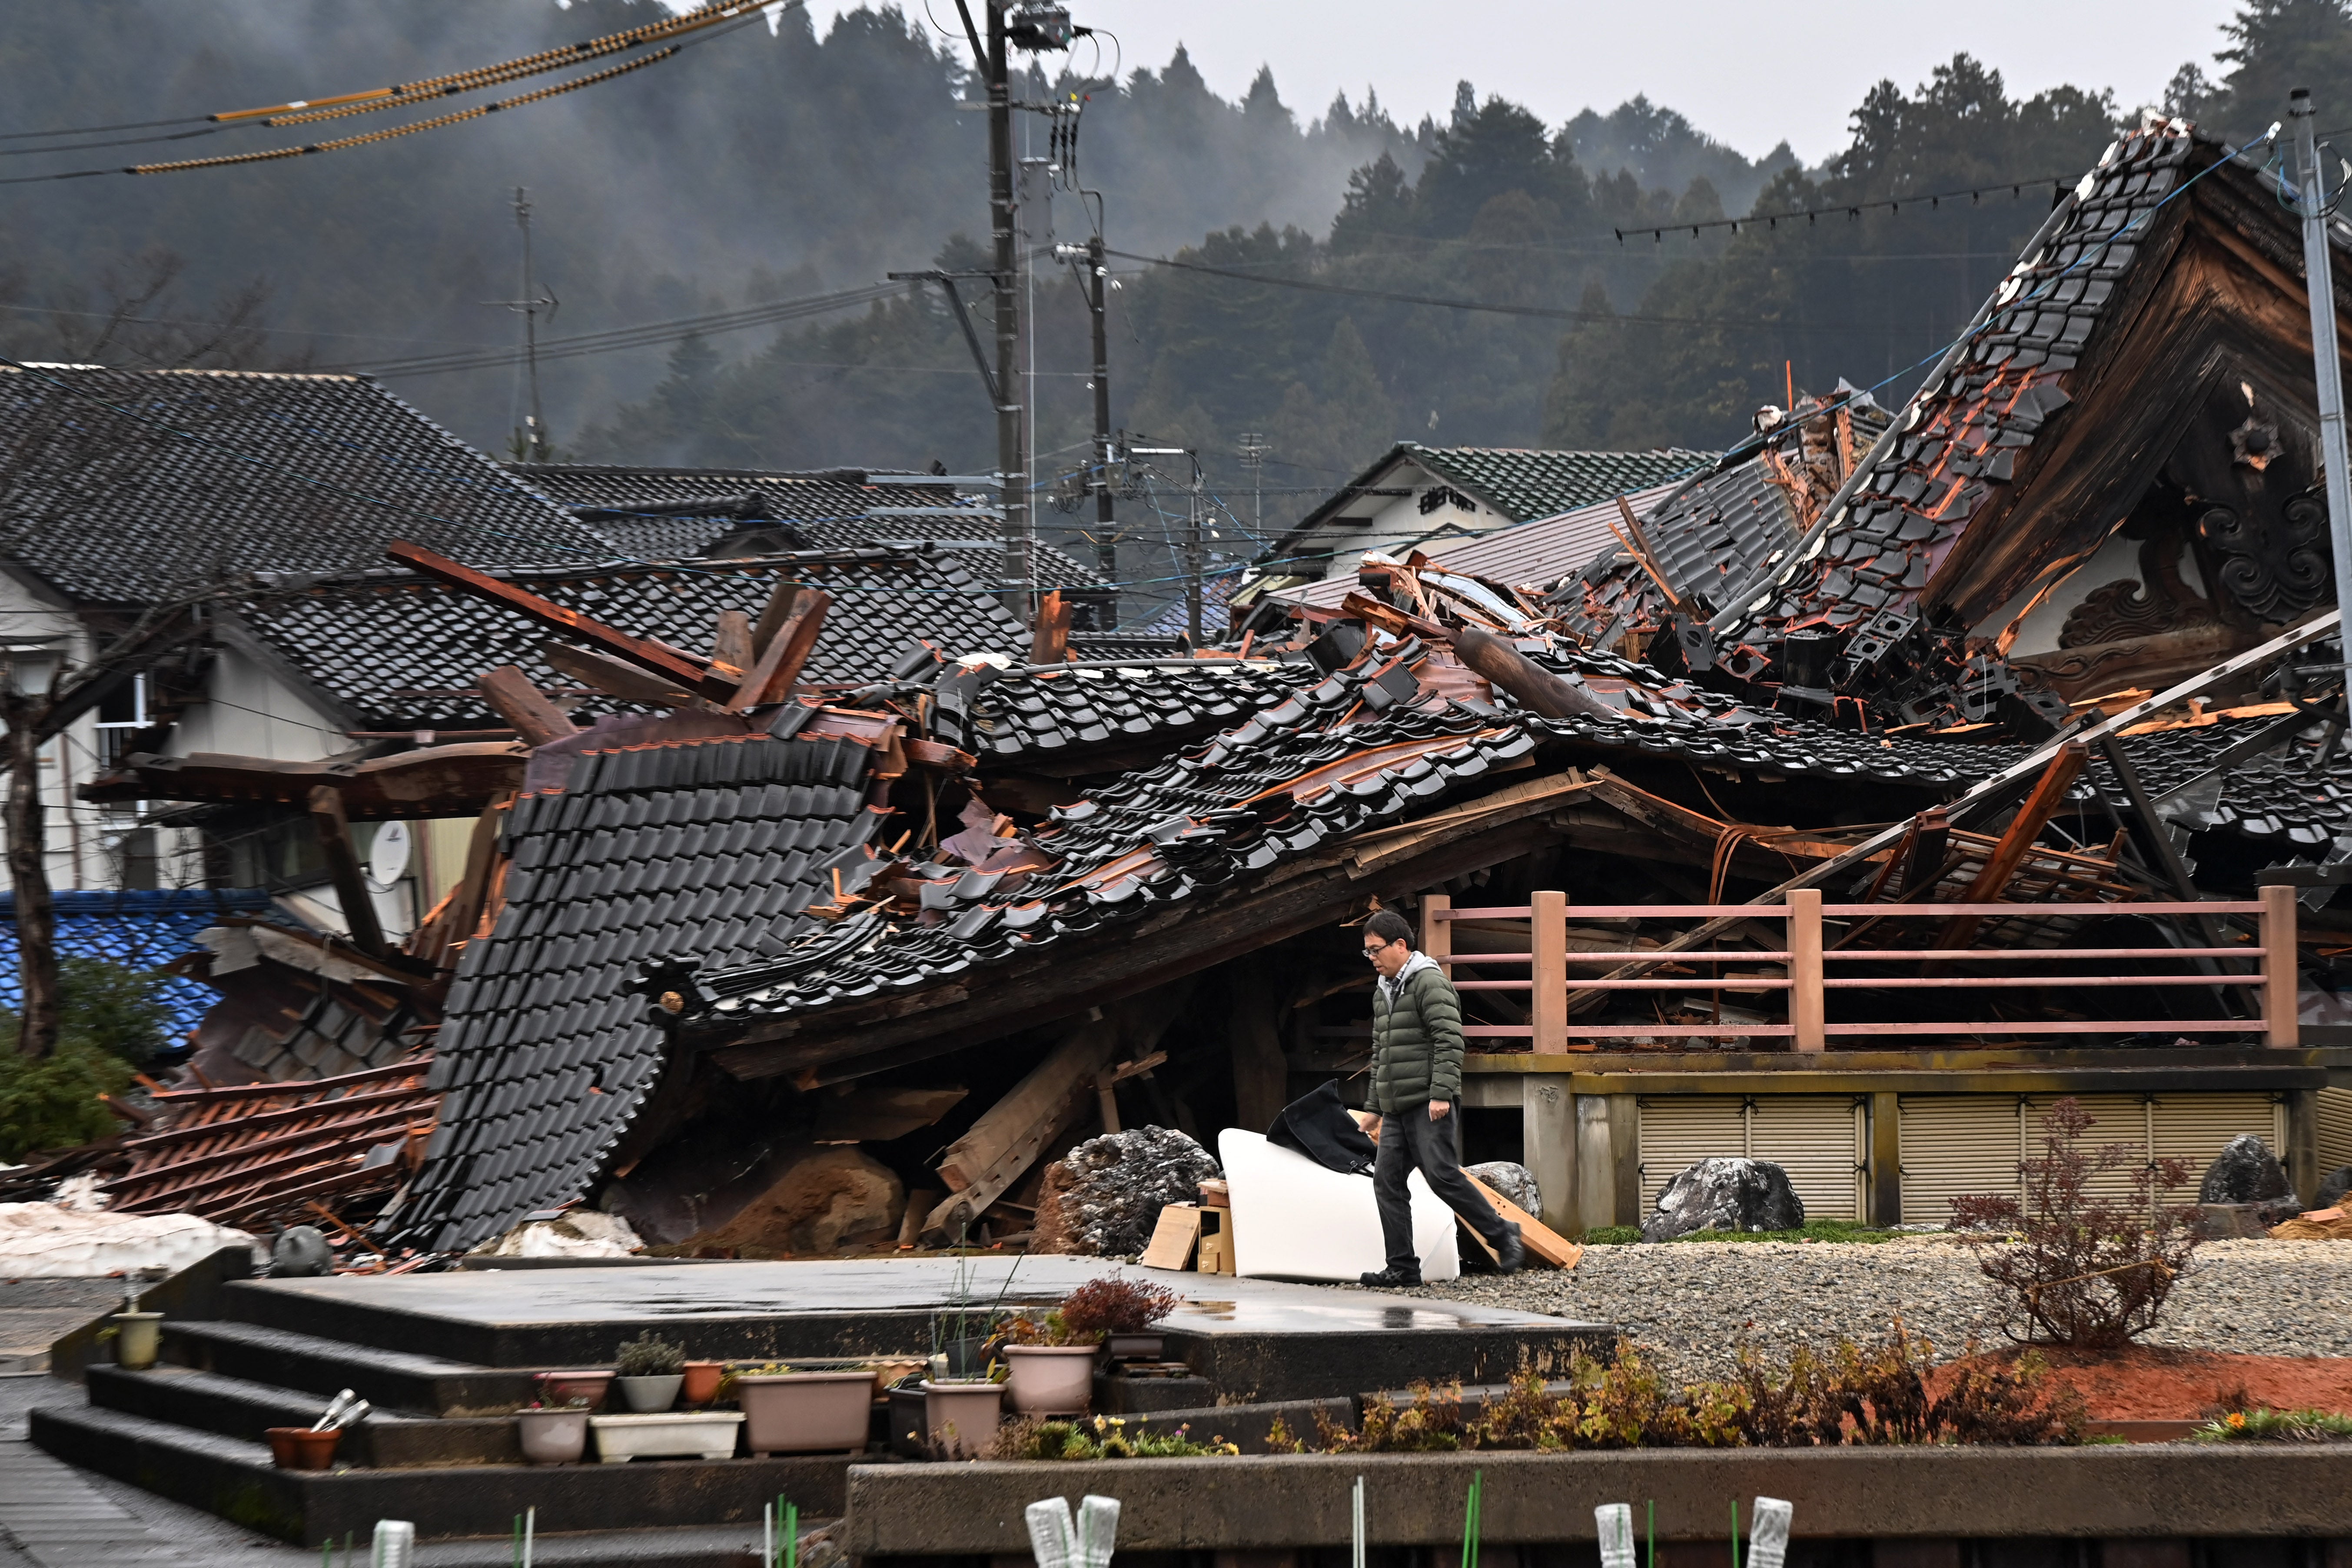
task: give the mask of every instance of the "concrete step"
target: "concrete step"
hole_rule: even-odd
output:
[[[325,1404],[317,1394],[162,1363],[143,1373],[95,1364],[87,1373],[88,1394],[92,1405],[257,1444],[264,1443],[269,1427],[310,1425]],[[337,1455],[347,1462],[367,1468],[421,1468],[523,1462],[516,1426],[510,1417],[425,1419],[376,1410],[346,1433]]]
[[[173,1363],[257,1384],[329,1397],[347,1386],[383,1409],[437,1416],[506,1414],[535,1396],[530,1371],[495,1368],[373,1347],[285,1330],[234,1321],[203,1321],[164,1324],[164,1354]]]
[[[507,1538],[516,1516],[531,1507],[547,1534],[723,1528],[757,1536],[762,1507],[782,1495],[812,1517],[837,1517],[845,1506],[846,1457],[675,1460],[543,1467],[500,1465],[301,1472],[275,1469],[265,1446],[109,1408],[65,1405],[31,1412],[31,1440],[60,1459],[133,1484],[267,1534],[312,1549],[349,1535],[364,1544],[380,1519],[408,1519],[433,1538]]]
[[[758,1568],[761,1532],[756,1519],[747,1527],[680,1528],[652,1531],[621,1531],[535,1535],[533,1562],[537,1568]],[[414,1559],[417,1568],[508,1568],[513,1560],[511,1536],[419,1544]],[[836,1521],[803,1521],[798,1562],[809,1568],[824,1568],[828,1560],[839,1568],[840,1555],[826,1552],[826,1532]],[[367,1542],[356,1540],[354,1557],[366,1552]]]

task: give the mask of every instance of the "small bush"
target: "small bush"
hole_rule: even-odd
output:
[[[1167,1286],[1107,1276],[1087,1281],[1066,1297],[1057,1308],[1066,1331],[1076,1343],[1095,1342],[1110,1334],[1133,1334],[1146,1332],[1151,1323],[1166,1316],[1182,1299]]]
[[[1892,1239],[1895,1233],[1852,1221],[1816,1219],[1807,1221],[1799,1228],[1776,1231],[1736,1231],[1701,1230],[1673,1238],[1676,1242],[1881,1243]]]
[[[649,1328],[637,1338],[621,1344],[616,1356],[616,1374],[623,1377],[667,1376],[677,1374],[682,1371],[685,1356],[684,1344],[663,1341]]]
[[[168,1044],[173,1015],[163,997],[164,976],[156,971],[133,969],[91,954],[62,956],[58,964],[60,1047],[74,1047],[116,1057],[134,1068],[144,1068]],[[13,1010],[0,1009],[0,1048],[15,1053],[20,1020]]]
[[[1173,1432],[1155,1432],[1148,1426],[1130,1432],[1122,1417],[1095,1416],[1089,1420],[1029,1419],[1013,1423],[1002,1431],[990,1453],[995,1458],[1055,1461],[1231,1456],[1239,1454],[1238,1447],[1217,1437],[1205,1445],[1192,1438],[1189,1426],[1180,1426]]]
[[[2009,1367],[1971,1361],[1936,1369],[1931,1342],[1909,1333],[1898,1319],[1886,1337],[1866,1349],[1843,1341],[1825,1358],[1800,1347],[1783,1366],[1744,1353],[1735,1377],[1670,1389],[1631,1345],[1622,1342],[1608,1363],[1579,1352],[1571,1360],[1565,1394],[1554,1394],[1538,1374],[1528,1373],[1475,1415],[1464,1415],[1458,1393],[1416,1384],[1409,1406],[1381,1395],[1368,1402],[1360,1428],[1351,1432],[1319,1416],[1317,1447],[1344,1453],[1815,1446],[1963,1444],[2058,1444],[2077,1441],[2083,1415],[2081,1399],[2031,1352]]]
[[[1639,1226],[1611,1226],[1588,1228],[1581,1239],[1584,1246],[1610,1246],[1639,1243],[1642,1238]]]
[[[2205,1442],[2250,1441],[2332,1442],[2352,1440],[2352,1415],[2314,1409],[2282,1411],[2267,1408],[2233,1411],[2204,1425],[2191,1434],[2191,1440]]]
[[[62,1043],[51,1057],[36,1061],[15,1051],[12,1028],[0,1047],[0,1160],[17,1163],[35,1152],[72,1147],[104,1138],[120,1130],[122,1125],[98,1097],[124,1093],[134,1081],[131,1068],[118,1057],[78,1041]]]
[[[2158,1194],[2187,1184],[2189,1168],[2179,1159],[2146,1160],[2136,1143],[2116,1142],[2088,1152],[2081,1141],[2095,1121],[2070,1096],[2056,1102],[2042,1120],[2042,1154],[2020,1162],[2025,1197],[1978,1195],[1952,1199],[1954,1230],[1972,1233],[1982,1272],[1994,1282],[2009,1310],[2007,1331],[2014,1340],[2093,1350],[2117,1349],[2154,1326],[2177,1279],[2197,1245],[2195,1208],[2162,1206]],[[2098,1175],[2128,1167],[2131,1197],[2119,1205],[2091,1194],[2091,1184]],[[2023,1236],[2015,1245],[1998,1239],[2010,1232]]]

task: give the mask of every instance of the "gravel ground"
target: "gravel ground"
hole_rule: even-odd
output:
[[[1924,1237],[1877,1244],[1687,1243],[1591,1247],[1572,1272],[1533,1268],[1513,1277],[1471,1276],[1411,1292],[1618,1324],[1670,1380],[1727,1374],[1744,1344],[1777,1357],[1801,1342],[1823,1349],[1846,1337],[1864,1342],[1880,1334],[1896,1311],[1945,1354],[1958,1354],[1972,1334],[1990,1344],[2004,1343],[1994,1300],[1969,1249],[1941,1237]],[[2242,1353],[2352,1356],[2352,1244],[2231,1239],[2201,1246],[2147,1342]]]

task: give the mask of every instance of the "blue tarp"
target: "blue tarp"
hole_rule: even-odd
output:
[[[148,891],[58,891],[54,897],[58,947],[61,956],[96,956],[132,968],[152,968],[194,950],[195,934],[227,915],[261,915],[270,909],[270,897],[264,889],[196,889]],[[13,892],[0,888],[0,1005],[14,1009],[22,1001]],[[194,1027],[218,995],[208,985],[176,978],[165,981],[163,994],[179,1032]]]

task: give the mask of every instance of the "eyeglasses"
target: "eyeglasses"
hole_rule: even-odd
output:
[[[1379,945],[1368,945],[1363,949],[1363,952],[1368,961],[1376,961],[1386,951],[1388,946],[1392,944],[1383,943]]]

